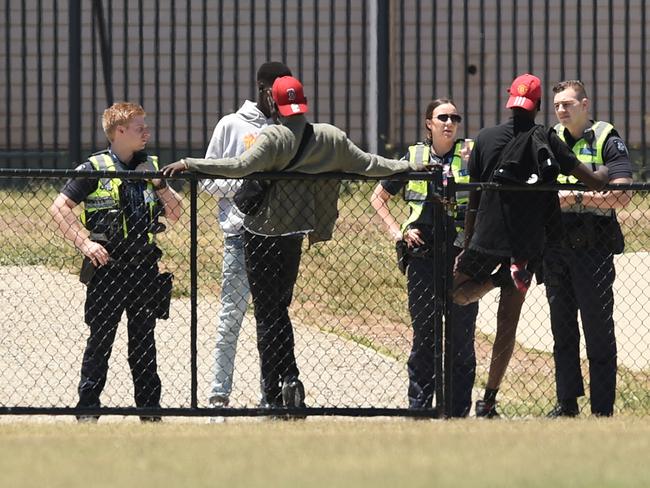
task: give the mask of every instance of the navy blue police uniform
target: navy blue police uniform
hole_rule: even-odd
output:
[[[580,359],[580,335],[577,316],[580,312],[589,365],[591,412],[596,415],[611,416],[613,412],[616,385],[617,353],[613,315],[614,298],[613,291],[615,272],[613,256],[623,251],[623,237],[614,210],[586,207],[579,202],[562,210],[563,236],[550,242],[544,254],[544,278],[554,340],[554,354],[557,397],[560,403],[569,402],[575,405],[575,398],[585,395]],[[576,140],[561,125],[555,128],[582,163],[592,164],[595,171],[600,163],[608,166],[610,180],[623,177],[632,178],[632,168],[626,146],[612,126],[605,122],[594,122],[583,138]],[[575,182],[560,176],[559,182]]]
[[[62,193],[76,203],[84,203],[83,223],[90,232],[91,239],[103,244],[111,256],[108,264],[98,267],[87,286],[84,316],[90,332],[84,352],[81,370],[78,407],[100,407],[100,396],[106,382],[109,361],[118,325],[125,310],[127,315],[128,347],[128,360],[133,380],[136,407],[159,407],[161,392],[161,382],[157,372],[156,349],[154,333],[156,322],[156,299],[158,291],[158,261],[162,254],[154,241],[154,233],[161,207],[152,185],[146,181],[110,178],[72,178],[62,188]],[[135,153],[132,161],[125,165],[111,150],[92,155],[78,170],[133,170],[139,164],[148,160],[157,168],[157,159],[142,152]]]
[[[434,295],[435,274],[444,271],[434,268],[434,244],[433,226],[434,206],[440,204],[433,199],[433,181],[400,181],[382,180],[380,184],[386,192],[394,196],[406,186],[406,198],[410,207],[410,215],[402,227],[404,231],[411,228],[420,230],[424,244],[409,249],[406,269],[409,311],[413,330],[412,346],[407,365],[409,378],[408,397],[409,409],[431,409],[436,386],[434,343],[434,316],[439,302]],[[475,324],[478,311],[478,302],[464,306],[452,304],[454,322],[451,326],[454,356],[452,370],[452,411],[447,413],[453,417],[463,417],[468,415],[471,405],[471,396],[475,378],[476,366],[474,343]],[[428,145],[419,144],[412,146],[406,158],[420,157],[417,152],[424,151],[428,164],[442,164],[446,175],[452,173],[458,183],[470,177],[465,163],[459,155],[463,140],[459,140],[451,151],[441,158],[435,156]],[[458,231],[462,231],[467,195],[456,195],[460,205],[455,219]],[[455,255],[461,252],[462,235],[456,238]]]

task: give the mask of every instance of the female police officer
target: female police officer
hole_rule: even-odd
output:
[[[413,330],[412,348],[408,362],[409,384],[408,392],[409,408],[414,409],[431,408],[435,388],[434,353],[434,333],[433,320],[436,301],[434,295],[434,273],[443,271],[434,269],[433,244],[433,210],[435,205],[439,205],[432,196],[432,181],[395,181],[383,180],[376,187],[371,198],[372,205],[383,220],[394,240],[406,242],[408,255],[406,268],[409,309]],[[443,166],[445,177],[452,174],[457,182],[466,181],[470,145],[456,138],[458,126],[462,120],[453,101],[446,99],[435,99],[428,104],[425,114],[426,140],[409,147],[407,158],[413,162],[420,161],[425,165],[439,164]],[[451,416],[462,417],[469,413],[476,364],[474,348],[474,334],[478,303],[463,306],[453,305],[454,324],[452,328],[454,357],[453,363]],[[401,227],[390,212],[387,203],[390,198],[398,193],[405,186],[411,214]],[[458,206],[455,218],[457,229],[461,234],[467,195],[456,194]]]

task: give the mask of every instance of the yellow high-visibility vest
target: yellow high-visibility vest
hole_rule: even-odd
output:
[[[121,209],[120,202],[119,190],[122,180],[118,178],[100,178],[96,189],[85,198],[84,205],[84,210],[81,215],[81,220],[84,226],[91,232],[96,229],[88,228],[87,224],[90,220],[91,215],[98,215],[102,212],[106,213],[111,210],[117,210]],[[115,163],[109,152],[103,152],[92,155],[88,160],[95,170],[110,171],[116,171]],[[152,182],[148,182],[144,191],[144,201],[148,208],[150,222],[154,221],[154,214],[157,203],[157,199]],[[157,171],[158,167],[158,158],[155,156],[147,156],[148,161]],[[122,214],[122,227],[124,239],[128,236],[128,231],[125,217]],[[155,234],[148,232],[148,242],[153,243],[155,239]]]
[[[410,209],[410,213],[408,219],[402,224],[402,231],[404,231],[411,225],[417,223],[422,214],[423,208],[428,196],[429,181],[417,180],[413,180],[408,182],[405,193],[405,198],[408,202]],[[468,162],[461,157],[461,151],[464,143],[464,139],[460,139],[455,142],[454,150],[450,167],[452,174],[456,183],[468,183],[469,179]],[[409,147],[409,161],[413,163],[417,163],[427,166],[430,162],[430,146],[423,143],[418,143]],[[458,191],[456,194],[456,201],[457,205],[454,217],[456,221],[456,228],[459,233],[463,229],[464,217],[468,203],[469,191]]]

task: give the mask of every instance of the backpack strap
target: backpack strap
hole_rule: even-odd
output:
[[[313,135],[314,134],[313,127],[312,123],[307,123],[303,132],[302,138],[296,153],[289,163],[285,170],[289,169],[296,164],[302,155],[307,144]]]

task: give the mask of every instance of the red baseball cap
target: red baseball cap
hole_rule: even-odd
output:
[[[541,98],[541,82],[539,78],[531,74],[523,74],[514,79],[508,91],[510,95],[505,108],[513,108],[517,107],[522,108],[528,111],[532,111],[536,108],[538,103]]]
[[[308,111],[307,100],[304,95],[303,86],[299,80],[291,76],[285,76],[277,78],[273,84],[272,91],[272,96],[278,107],[279,113],[283,116],[289,116],[306,113]]]

